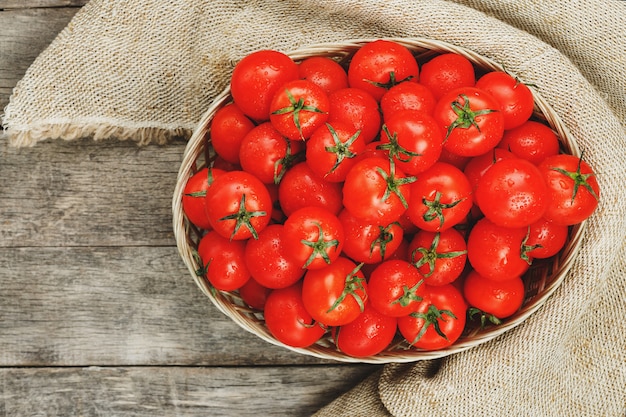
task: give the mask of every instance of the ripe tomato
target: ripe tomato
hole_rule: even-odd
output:
[[[376,100],[368,92],[355,88],[347,88],[337,90],[329,94],[329,99],[330,105],[328,123],[341,122],[348,123],[361,133],[363,140],[366,144],[371,142],[379,135],[382,120]]]
[[[279,341],[289,346],[302,348],[310,346],[317,342],[326,333],[326,328],[320,324],[315,322],[305,308],[302,298],[302,280],[289,287],[273,290],[266,299],[264,310],[264,317],[266,326],[272,335]]]
[[[211,227],[206,211],[206,192],[212,183],[214,179],[226,171],[215,168],[207,168],[205,167],[194,174],[188,179],[183,190],[182,203],[183,211],[191,223],[201,229],[209,230]]]
[[[295,211],[306,206],[314,206],[321,207],[326,209],[334,214],[339,214],[343,206],[342,201],[342,187],[341,183],[327,181],[313,172],[309,164],[302,162],[296,164],[289,170],[285,174],[278,187],[278,198],[283,212],[288,216]]]
[[[354,129],[351,125],[339,122],[327,123],[313,132],[306,145],[306,162],[315,173],[327,181],[336,182],[340,182],[344,181],[348,171],[356,162],[355,157],[359,154],[364,151],[366,145],[359,131]]]
[[[600,189],[595,174],[590,165],[585,162],[582,157],[564,154],[546,157],[538,167],[546,182],[548,190],[548,200],[547,207],[544,217],[558,224],[573,225],[586,220],[595,210],[598,204],[600,196]]]
[[[246,244],[245,253],[246,264],[253,278],[260,284],[270,289],[285,288],[295,283],[303,276],[304,272],[301,266],[285,255],[284,242],[283,224],[270,224],[260,232],[258,239],[249,239]]]
[[[378,263],[390,257],[400,245],[403,239],[403,229],[396,221],[385,226],[373,223],[354,216],[349,211],[344,209],[338,217],[343,227],[345,234],[345,240],[343,248],[343,253],[355,261],[369,264]]]
[[[240,154],[240,163],[243,170],[254,175],[266,184],[278,184],[288,169],[293,165],[304,150],[304,144],[301,142],[289,140],[276,130],[270,122],[264,122],[252,129],[243,139],[241,143]]]
[[[444,53],[436,56],[422,65],[420,79],[420,83],[427,87],[432,93],[437,100],[452,90],[463,87],[471,87],[475,85],[475,71],[471,61],[461,55],[452,53]]]
[[[251,277],[243,286],[239,288],[239,294],[242,299],[247,305],[256,310],[263,311],[264,309],[267,298],[272,290],[261,285],[255,279]]]
[[[371,273],[368,283],[369,297],[369,302],[381,313],[393,317],[399,317],[404,316],[416,311],[426,292],[422,276],[414,266],[407,261],[401,260],[387,260],[379,264]]]
[[[368,157],[357,162],[347,174],[343,187],[343,204],[345,208],[357,217],[369,220],[377,224],[386,225],[395,221],[406,211],[410,197],[410,184],[416,178],[407,176],[387,159],[376,157]]]
[[[498,226],[485,217],[476,223],[470,232],[467,241],[467,254],[469,262],[477,272],[487,278],[500,281],[524,274],[528,269],[532,260],[528,254],[530,248],[525,244],[528,233],[528,227],[511,228]]]
[[[241,141],[248,132],[254,128],[254,124],[239,108],[235,103],[231,102],[222,107],[216,111],[211,122],[210,129],[211,144],[216,153],[226,161],[235,164],[239,164],[239,154]]]
[[[472,206],[471,185],[461,170],[449,164],[438,162],[421,174],[411,186],[409,205],[407,212],[409,219],[420,229],[431,231],[443,231],[459,223],[465,219]]]
[[[454,228],[450,228],[440,232],[432,232],[421,230],[416,233],[409,244],[408,250],[411,257],[411,262],[417,267],[419,271],[424,277],[425,283],[431,286],[438,286],[451,283],[457,279],[462,273],[465,267],[467,258],[467,247],[466,242],[462,234]]]
[[[348,79],[346,70],[336,61],[328,57],[318,56],[314,56],[302,60],[299,64],[299,77],[310,81],[321,87],[327,94],[340,89],[348,87]]]
[[[232,240],[240,240],[252,237],[257,238],[259,232],[267,226],[271,218],[273,208],[269,191],[261,181],[253,175],[244,171],[229,171],[217,177],[207,191],[206,198],[207,215],[213,229],[223,236]]]
[[[363,311],[367,301],[367,284],[364,276],[357,264],[347,258],[340,256],[331,264],[319,269],[308,270],[303,279],[303,302],[306,309],[315,320],[327,326],[341,326],[349,323],[358,317]]]
[[[449,284],[441,286],[426,286],[426,295],[416,311],[398,319],[398,329],[402,335],[413,347],[430,351],[444,348],[450,346],[459,339],[465,327],[467,306],[462,294],[455,286]]]
[[[527,226],[539,220],[544,214],[547,208],[549,196],[547,186],[539,169],[529,161],[519,158],[511,158],[501,160],[492,165],[483,175],[478,182],[475,191],[476,201],[483,214],[497,225],[513,228]]]
[[[422,84],[414,82],[402,82],[390,88],[382,97],[380,101],[380,107],[384,119],[402,110],[413,110],[420,111],[427,114],[432,115],[436,100],[431,90]]]
[[[391,343],[395,336],[397,328],[397,318],[383,315],[366,302],[364,311],[353,321],[345,325],[333,329],[333,338],[338,349],[349,356],[361,358],[375,355],[385,350]]]
[[[443,133],[433,117],[423,112],[412,110],[404,110],[387,117],[382,129],[379,148],[386,150],[399,168],[409,175],[416,175],[425,171],[437,162],[443,147]]]
[[[328,120],[329,104],[328,96],[321,87],[308,80],[301,79],[288,82],[279,88],[272,99],[270,106],[270,121],[279,132],[288,138],[294,140],[304,140],[309,138],[313,131],[324,124]]]
[[[235,65],[231,76],[230,89],[234,101],[244,114],[256,121],[263,121],[269,119],[271,101],[278,88],[287,82],[299,78],[297,64],[288,56],[282,52],[270,50],[262,50],[248,54]]]
[[[202,268],[198,271],[198,275],[205,276],[211,285],[219,290],[228,291],[237,290],[247,282],[250,278],[250,274],[247,268],[245,260],[245,244],[243,241],[231,240],[222,236],[214,231],[210,231],[202,237],[198,245],[198,255],[202,263]]]
[[[388,40],[376,40],[362,46],[354,53],[348,68],[348,78],[350,87],[361,89],[368,92],[378,101],[389,88],[400,82],[410,80],[416,82],[419,75],[419,68],[416,60],[409,49],[402,45]]]
[[[473,87],[466,87],[449,91],[439,99],[432,114],[446,133],[444,148],[453,153],[464,156],[476,156],[484,153],[495,147],[502,138],[504,130],[503,117],[499,109],[499,104],[493,96],[483,90]]]
[[[503,71],[492,71],[483,75],[476,81],[475,86],[488,92],[500,103],[500,107],[503,115],[505,129],[511,129],[519,126],[529,120],[533,112],[534,106],[534,101],[532,91],[518,79]]]
[[[472,186],[472,194],[473,200],[476,204],[476,194],[475,194],[478,183],[486,171],[497,162],[503,159],[509,159],[517,157],[507,150],[499,148],[494,148],[484,154],[471,158],[467,163],[463,171]]]
[[[557,136],[551,128],[544,124],[530,120],[517,127],[509,130],[505,130],[501,141],[497,146],[509,151],[518,157],[529,161],[536,165],[540,163],[548,156],[559,154],[559,141]]]
[[[558,224],[543,218],[529,226],[528,238],[525,244],[531,248],[528,252],[528,256],[534,259],[536,258],[541,259],[548,258],[557,254],[564,246],[567,241],[569,229],[567,225]]]
[[[282,238],[286,256],[292,259],[299,267],[309,269],[317,269],[322,268],[330,264],[338,258],[344,245],[344,230],[336,215],[323,208],[313,206],[309,206],[297,210],[287,217],[284,224],[283,238]]]
[[[523,279],[518,276],[512,276],[505,280],[494,281],[483,276],[476,271],[472,270],[468,274],[465,279],[463,289],[463,294],[469,305],[486,315],[480,318],[483,325],[486,323],[486,318],[498,325],[500,319],[509,317],[519,310],[523,303],[525,293]],[[471,309],[470,314],[475,313]]]

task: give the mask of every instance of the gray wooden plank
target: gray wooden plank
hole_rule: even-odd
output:
[[[88,2],[88,0],[0,0],[0,9],[18,9],[41,8],[49,8],[72,7],[78,7],[82,6]]]
[[[210,416],[214,417],[227,416],[282,416],[298,417],[310,415],[375,371],[378,367],[362,365],[344,365],[328,367],[291,367],[203,368],[199,367],[119,368],[107,368],[93,367],[86,368],[10,369],[0,369],[0,383],[4,389],[0,393],[0,414],[13,416],[67,416],[74,415],[97,416]]]
[[[131,246],[127,247],[15,248],[0,248],[0,366],[179,365],[272,365],[330,363],[269,344],[241,328],[211,304],[198,288],[172,246],[158,247]]]

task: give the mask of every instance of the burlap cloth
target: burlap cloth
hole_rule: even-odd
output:
[[[175,136],[187,137],[214,96],[223,89],[235,62],[248,52],[269,47],[287,51],[314,43],[377,37],[428,37],[461,45],[498,61],[528,83],[536,84],[583,148],[587,159],[596,169],[602,190],[601,204],[590,222],[581,254],[560,288],[539,311],[517,328],[484,345],[440,360],[387,366],[318,412],[318,416],[626,416],[626,158],[626,3],[622,1],[578,0],[539,1],[535,0],[421,0],[211,1],[193,0],[91,1],[77,13],[69,25],[33,64],[15,90],[2,121],[14,146],[30,146],[44,139],[109,138],[163,143]]]

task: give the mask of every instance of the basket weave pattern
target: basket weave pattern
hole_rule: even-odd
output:
[[[557,256],[546,260],[536,260],[525,275],[526,296],[521,309],[498,326],[468,328],[458,341],[450,347],[434,351],[423,351],[411,347],[401,337],[383,352],[375,356],[364,358],[355,358],[344,354],[336,348],[328,334],[309,348],[296,348],[285,345],[275,339],[265,327],[262,312],[251,309],[242,301],[237,292],[219,291],[211,287],[207,280],[195,272],[201,268],[196,252],[202,233],[187,220],[182,210],[182,198],[184,186],[191,175],[211,163],[214,156],[210,142],[210,123],[216,111],[231,100],[228,87],[218,96],[203,115],[187,145],[179,171],[173,198],[173,225],[178,250],[191,275],[198,286],[217,308],[244,329],[273,344],[301,353],[324,359],[346,362],[374,363],[409,362],[438,358],[466,350],[486,342],[519,325],[542,305],[560,285],[571,266],[580,247],[586,223],[573,226],[565,246]],[[502,66],[467,49],[439,41],[419,38],[388,38],[405,46],[413,52],[419,63],[436,54],[450,52],[459,54],[470,60],[479,71],[502,71]],[[312,56],[328,56],[346,64],[354,52],[364,44],[374,39],[359,39],[344,42],[314,45],[287,53],[296,62]],[[561,141],[563,152],[581,156],[576,143],[559,118],[536,90],[532,90],[535,100],[535,118],[543,120],[551,126]]]

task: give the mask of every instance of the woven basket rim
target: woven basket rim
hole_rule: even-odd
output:
[[[573,263],[582,243],[586,222],[573,226],[566,246],[555,259],[549,282],[537,289],[537,295],[529,302],[525,302],[521,309],[498,326],[488,327],[461,338],[454,344],[444,349],[429,351],[410,349],[387,350],[377,355],[368,357],[353,357],[340,352],[333,346],[321,342],[306,348],[299,348],[286,345],[275,339],[261,322],[261,314],[233,302],[231,293],[216,290],[202,277],[195,274],[199,267],[196,257],[193,239],[189,234],[193,231],[185,217],[182,207],[182,196],[186,181],[198,167],[197,162],[202,153],[211,120],[216,111],[230,100],[230,88],[226,87],[216,98],[201,117],[185,148],[178,174],[172,202],[173,228],[178,251],[197,286],[219,310],[245,330],[274,345],[302,354],[338,362],[379,364],[392,363],[403,363],[440,358],[467,350],[487,342],[518,326],[542,306],[561,285]],[[477,66],[487,70],[505,70],[500,64],[469,49],[438,40],[417,37],[407,38],[388,37],[384,38],[364,38],[350,39],[340,42],[317,43],[285,53],[296,61],[315,55],[320,56],[347,57],[362,45],[375,40],[383,39],[400,43],[414,52],[454,52],[466,57]],[[575,140],[560,118],[537,90],[531,86],[535,101],[535,113],[541,115],[554,130],[569,154],[581,156]]]

